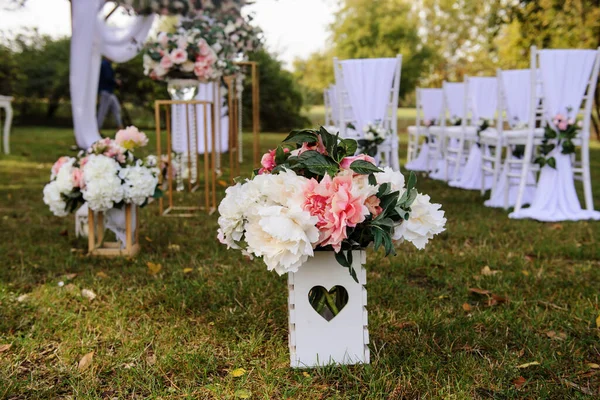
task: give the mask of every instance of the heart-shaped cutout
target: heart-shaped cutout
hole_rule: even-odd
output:
[[[308,292],[308,299],[311,305],[316,312],[327,321],[330,321],[337,316],[346,305],[349,299],[347,290],[342,286],[337,285],[332,288],[329,291],[322,286],[315,286]]]

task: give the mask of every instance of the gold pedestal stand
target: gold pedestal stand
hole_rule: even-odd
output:
[[[260,157],[261,159],[260,150],[259,138],[260,124],[260,100],[259,95],[260,89],[260,85],[258,73],[258,63],[253,61],[242,61],[235,64],[244,67],[251,67],[252,91],[252,116],[253,138],[253,166],[256,168],[260,166]],[[238,101],[239,110],[241,108]]]
[[[125,210],[126,236],[125,247],[121,249],[121,243],[117,242],[104,242],[104,235],[105,231],[104,222],[104,213],[100,212],[95,213],[90,208],[88,212],[88,255],[108,257],[127,256],[132,257],[138,254],[140,250],[139,239],[139,210],[137,210],[135,225],[135,235],[132,231],[132,212],[135,205],[127,204]]]
[[[161,131],[161,108],[165,109],[165,119],[168,165],[166,198],[169,206],[165,208],[165,198],[159,198],[159,212],[161,216],[182,217],[193,217],[199,211],[205,211],[211,214],[216,210],[216,174],[215,165],[217,155],[215,125],[214,120],[211,126],[210,132],[208,132],[208,115],[214,115],[214,104],[208,101],[194,100],[185,101],[179,100],[156,100],[155,105],[155,117],[158,160],[161,160],[162,152]],[[204,203],[197,206],[175,206],[173,200],[173,179],[172,148],[172,139],[170,109],[172,105],[186,105],[186,131],[188,155],[187,159],[190,178],[191,177],[192,157],[194,157],[199,179],[200,177],[200,166],[197,148],[191,149],[191,135],[196,135],[195,144],[200,139],[197,134],[197,125],[192,126],[193,132],[190,132],[190,110],[193,110],[194,116],[193,121],[198,121],[198,105],[202,106],[204,118],[204,155],[203,159],[204,181]],[[200,189],[200,184],[193,186],[191,178],[187,180],[190,193]],[[159,176],[159,185],[163,187],[163,175],[162,172]],[[209,148],[213,149],[209,157]],[[211,145],[209,147],[209,134]]]

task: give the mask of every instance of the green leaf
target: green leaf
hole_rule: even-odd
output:
[[[353,139],[344,139],[341,141],[342,147],[343,145],[345,149],[345,153],[344,156],[353,156],[356,152],[358,145],[357,141]]]
[[[282,146],[278,146],[276,150],[275,159],[276,166],[277,165],[284,163],[286,158],[286,154]]]
[[[339,251],[341,252],[335,253],[335,257],[337,262],[344,267],[349,268],[350,268],[350,265],[343,252],[344,251]]]
[[[334,176],[338,172],[339,166],[334,160],[327,156],[325,156],[313,150],[302,153],[298,158],[299,165],[303,166],[311,172],[318,175],[325,175],[327,172],[330,176]]]
[[[556,169],[556,161],[554,157],[551,157],[547,159],[547,165],[551,167],[552,168]]]
[[[373,173],[383,172],[383,171],[373,164],[367,161],[361,160],[356,160],[350,164],[350,169],[357,174],[366,175]]]
[[[164,196],[164,192],[157,186],[155,189],[154,193],[152,197],[155,199],[158,199],[163,197]]]
[[[415,187],[417,182],[417,178],[415,173],[412,171],[411,170],[409,177],[407,185],[407,191],[409,191]]]
[[[369,174],[368,179],[369,185],[376,186],[377,186],[377,180],[374,174]]]
[[[309,143],[315,143],[318,141],[316,132],[311,130],[305,130],[301,131],[292,131],[283,141],[283,143],[290,143],[301,144],[306,142]]]

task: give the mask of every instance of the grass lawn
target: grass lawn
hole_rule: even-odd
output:
[[[189,219],[159,218],[156,203],[142,210],[141,232],[142,252],[136,259],[106,259],[85,257],[86,241],[74,237],[74,218],[54,218],[42,201],[42,188],[48,179],[51,164],[73,144],[72,131],[63,129],[16,127],[12,136],[13,155],[0,157],[0,399],[77,398],[302,399],[423,399],[597,398],[600,394],[600,333],[596,320],[600,315],[600,222],[548,224],[509,220],[505,211],[485,208],[478,193],[452,189],[440,182],[420,179],[419,188],[444,206],[448,220],[446,233],[438,236],[424,252],[403,244],[396,257],[385,259],[369,250],[367,263],[371,365],[290,370],[287,345],[286,278],[267,272],[261,261],[249,262],[237,252],[227,250],[216,241],[217,215]],[[600,208],[600,146],[594,142],[592,154],[595,205]],[[273,147],[283,135],[263,134],[262,148]],[[85,371],[77,370],[80,359],[92,351],[94,357]],[[92,302],[81,296],[81,289],[90,289],[98,295]],[[470,288],[486,290],[497,297],[471,293]],[[146,263],[160,264],[161,270],[153,275]],[[249,161],[241,169],[250,170]]]

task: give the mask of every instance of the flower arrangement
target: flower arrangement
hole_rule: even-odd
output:
[[[245,18],[238,15],[225,14],[220,20],[224,33],[228,39],[234,52],[238,55],[251,53],[261,48],[262,46],[262,30],[259,28],[251,24],[253,19],[250,15]]]
[[[157,166],[156,157],[151,156],[144,160],[134,157],[134,150],[147,144],[149,139],[135,127],[132,126],[117,132],[115,139],[105,138],[96,142],[86,151],[82,151],[75,157],[60,157],[52,167],[50,182],[43,189],[43,201],[56,216],[65,216],[74,211],[80,204],[87,203],[91,210],[104,212],[112,208],[127,204],[134,204],[138,206],[144,206],[150,198],[158,198],[162,193],[158,187],[158,176],[160,172]]]
[[[118,2],[125,7],[134,11],[140,15],[149,15],[155,13],[159,13],[163,15],[185,15],[205,9],[220,9],[226,11],[233,10],[239,12],[240,8],[245,4],[245,0],[119,0]]]
[[[224,67],[223,61],[219,59],[215,51],[203,37],[201,30],[192,28],[188,30],[179,29],[176,33],[158,33],[157,40],[148,44],[143,57],[144,74],[155,80],[174,79],[196,79],[200,81],[210,81],[218,79],[221,75]]]
[[[456,116],[452,116],[448,121],[451,127],[452,126],[460,126],[462,123],[462,118]]]
[[[430,128],[428,127],[432,126],[436,125],[436,120],[434,119],[424,119],[423,122],[423,126],[427,128]]]
[[[554,157],[545,158],[547,155],[554,150],[557,146],[561,146],[561,154],[571,154],[575,153],[575,145],[573,141],[577,136],[581,128],[581,124],[575,118],[557,114],[552,120],[552,125],[547,125],[544,130],[544,137],[540,146],[539,146],[541,155],[535,159],[535,163],[539,164],[541,168],[546,165],[556,169],[556,161]],[[570,107],[566,112],[571,113]]]
[[[395,254],[394,243],[405,239],[421,250],[433,236],[443,232],[446,220],[440,205],[431,203],[429,196],[420,194],[415,190],[416,176],[412,173],[406,185],[403,174],[390,168],[379,169],[374,163],[374,159],[366,154],[355,155],[358,145],[354,139],[342,139],[322,128],[318,130],[293,131],[279,146],[262,156],[262,169],[256,170],[254,176],[227,189],[225,197],[219,206],[219,240],[229,248],[238,249],[250,257],[261,257],[269,269],[278,273],[295,272],[318,250],[332,250],[340,264],[347,268],[356,281],[356,274],[352,267],[352,250],[364,249],[372,244],[376,250],[383,246],[386,255]]]
[[[391,136],[391,130],[384,128],[382,124],[378,122],[374,124],[370,124],[366,125],[363,129],[363,138],[358,140],[358,149],[359,153],[368,155],[372,157],[376,156],[378,152],[378,146],[385,141],[387,137]]]

